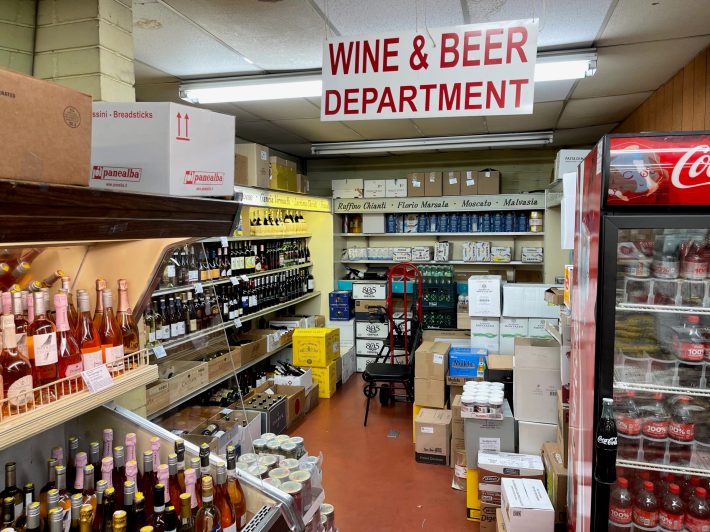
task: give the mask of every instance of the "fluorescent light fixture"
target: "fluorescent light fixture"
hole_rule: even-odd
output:
[[[536,62],[534,78],[535,82],[557,81],[561,80],[580,79],[594,75],[596,71],[597,61],[597,54],[595,49],[587,49],[568,52],[545,52],[539,53]]]
[[[329,155],[363,155],[372,154],[418,152],[444,150],[448,151],[457,150],[541,146],[551,144],[553,140],[553,131],[548,131],[536,132],[493,134],[463,136],[431,137],[387,140],[323,143],[312,144],[312,154],[324,156]]]
[[[178,93],[182,99],[197,104],[205,104],[225,102],[236,102],[259,101],[293,98],[320,97],[322,92],[322,86],[321,73],[317,72],[292,75],[275,75],[242,77],[210,81],[188,82],[181,85]]]
[[[295,98],[318,97],[322,95],[322,78],[320,70],[293,74],[286,74],[259,76],[249,76],[189,82],[183,83],[179,89],[179,94],[182,99],[197,104],[208,104],[212,103],[260,101]],[[596,71],[597,54],[595,49],[582,49],[584,50],[545,52],[538,53],[534,78],[535,82],[542,82],[560,80],[579,79],[593,75]]]

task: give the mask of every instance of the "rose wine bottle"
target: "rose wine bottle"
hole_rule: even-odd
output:
[[[118,286],[119,302],[117,318],[123,338],[124,353],[131,353],[139,350],[139,334],[138,329],[129,308],[129,302],[127,288],[127,281],[124,279],[118,279]]]
[[[216,482],[214,488],[214,504],[219,509],[221,516],[221,527],[223,532],[236,532],[238,526],[236,509],[227,492],[227,475],[226,466],[223,462],[216,466]]]
[[[213,532],[221,530],[221,514],[219,509],[214,505],[213,496],[213,484],[211,476],[204,476],[202,479],[202,506],[197,513],[195,520],[195,532]]]
[[[62,394],[74,393],[82,388],[82,381],[78,378],[83,370],[81,351],[79,346],[70,328],[67,312],[67,303],[66,294],[60,293],[54,296],[55,307],[57,320],[56,327],[57,342],[59,366],[59,378],[62,379],[69,377],[75,378],[67,382],[63,382],[60,390]]]
[[[17,346],[17,348],[21,355],[29,360],[29,356],[27,344],[27,331],[29,324],[28,320],[24,317],[23,300],[23,296],[21,292],[12,293],[12,303],[15,325],[15,331]]]
[[[79,306],[79,315],[75,335],[80,347],[84,370],[88,370],[103,364],[103,353],[101,347],[101,340],[97,329],[91,318],[89,302],[89,294],[84,290],[77,291],[77,298]]]
[[[227,492],[236,512],[237,518],[237,527],[241,530],[246,524],[247,512],[245,496],[242,488],[237,478],[236,467],[236,448],[231,444],[226,447],[227,469]]]
[[[73,296],[70,290],[71,286],[70,277],[65,275],[61,279],[61,291],[67,295],[67,312],[70,326],[72,330],[76,330],[78,317],[78,313],[73,301]]]
[[[124,367],[123,355],[124,355],[123,339],[121,331],[113,311],[113,298],[111,289],[106,288],[102,290],[103,308],[103,315],[99,332],[103,354],[104,361],[111,372],[121,372]]]
[[[84,484],[82,493],[83,495],[83,503],[91,505],[93,511],[95,511],[97,506],[96,484],[94,481],[94,467],[90,464],[84,467],[83,477]]]
[[[104,428],[103,431],[103,448],[102,457],[113,457],[113,430],[110,428]]]
[[[34,321],[34,297],[32,293],[26,291],[22,291],[23,297],[24,295],[24,300],[23,305],[26,306],[26,310],[25,315],[29,325]],[[28,350],[29,353],[29,347]]]
[[[102,322],[104,309],[103,302],[103,291],[107,286],[106,280],[102,278],[98,278],[96,281],[96,306],[93,318],[94,326],[99,330]]]
[[[53,322],[47,317],[44,296],[42,292],[35,292],[34,297],[34,319],[28,328],[28,348],[30,356],[30,361],[33,366],[33,382],[36,387],[47,385],[57,380],[58,376],[58,357],[56,328]],[[50,388],[43,390],[42,400],[46,401],[56,399],[54,390]]]
[[[8,399],[7,409],[9,414],[20,413],[33,401],[33,390],[32,368],[28,359],[23,356],[18,349],[15,332],[15,318],[11,315],[2,315],[2,324],[3,348],[0,354],[0,363],[2,379],[3,397]]]

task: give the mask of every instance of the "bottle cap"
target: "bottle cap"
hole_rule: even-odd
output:
[[[628,488],[628,481],[627,479],[623,477],[619,477],[617,480],[617,484],[622,488]]]
[[[669,486],[669,490],[671,493],[678,494],[680,493],[680,486],[674,483],[671,483]]]

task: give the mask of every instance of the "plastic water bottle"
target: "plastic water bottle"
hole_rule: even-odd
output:
[[[521,211],[517,216],[517,223],[516,221],[517,229],[516,227],[517,232],[528,232],[528,218],[525,212]]]
[[[509,211],[505,213],[504,220],[504,231],[507,232],[512,232],[514,231],[515,223],[515,217],[513,213]]]
[[[459,227],[459,232],[470,232],[470,216],[467,212],[463,212],[460,216]]]
[[[437,225],[438,218],[436,214],[432,214],[429,218],[429,227],[428,232],[437,232],[437,231],[438,223]]]
[[[427,232],[428,224],[428,216],[424,213],[418,215],[417,222],[417,233],[423,233]]]
[[[475,212],[470,215],[468,227],[468,232],[477,232],[481,231],[480,222],[481,224],[481,216]]]
[[[459,214],[455,212],[450,215],[450,221],[449,228],[450,232],[459,232],[460,230],[460,221]]]
[[[389,233],[396,233],[396,215],[392,213],[393,214],[387,214],[386,217],[386,232]]]
[[[491,217],[490,213],[486,212],[481,217],[481,232],[491,232]]]
[[[438,215],[439,220],[438,221],[438,232],[445,233],[446,233],[450,232],[449,225],[449,216],[443,213]]]
[[[503,230],[503,216],[501,212],[495,212],[492,217],[492,228],[493,232],[502,232]]]

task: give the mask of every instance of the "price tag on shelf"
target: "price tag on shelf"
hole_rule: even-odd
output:
[[[228,241],[227,237],[220,237],[221,247],[226,248],[224,247],[228,247]]]
[[[203,288],[202,284],[198,282],[193,285],[194,290],[196,294],[200,294],[203,293]]]
[[[236,277],[232,276],[231,278],[230,276],[230,280],[233,286],[238,285],[239,283],[239,279]]]
[[[268,395],[274,395],[274,391],[269,388],[265,390],[264,393]]]
[[[242,323],[240,319],[241,318],[236,318],[233,320],[234,326],[238,328],[242,327]]]
[[[165,357],[167,353],[163,345],[157,345],[152,348],[153,353],[157,359],[159,359]]]
[[[243,281],[247,282],[250,279],[247,277],[248,276],[243,274],[240,276]]]
[[[112,378],[105,364],[101,365],[88,370],[82,371],[82,377],[86,385],[90,392],[97,392],[111,386],[113,382]]]

